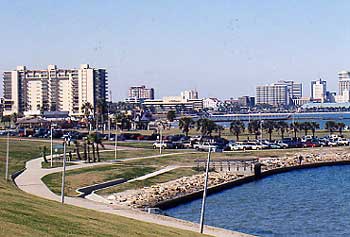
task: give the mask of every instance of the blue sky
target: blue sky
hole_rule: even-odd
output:
[[[181,90],[196,88],[203,97],[212,96],[227,98],[248,94],[255,95],[255,85],[270,83],[280,79],[300,81],[304,83],[304,94],[308,95],[310,81],[321,77],[328,81],[329,89],[337,92],[337,72],[341,70],[350,70],[350,44],[349,23],[350,2],[346,1],[212,1],[199,0],[195,1],[107,1],[72,0],[68,1],[29,1],[1,0],[0,16],[1,39],[0,50],[0,71],[13,69],[18,65],[26,65],[31,68],[44,68],[49,64],[56,64],[60,67],[77,67],[83,63],[107,69],[114,100],[126,97],[128,86],[144,84],[155,88],[156,97],[179,94]]]

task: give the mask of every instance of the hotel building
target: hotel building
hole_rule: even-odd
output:
[[[88,102],[94,107],[98,101],[107,99],[107,73],[105,69],[100,69],[90,68],[88,64],[82,64],[79,69],[60,69],[55,65],[49,65],[47,69],[39,70],[32,70],[28,69],[24,66],[18,66],[14,71],[5,71],[3,75],[4,109],[4,115],[15,113],[27,115],[34,115],[39,114],[43,111],[65,111],[72,115],[83,115],[82,107],[84,103]]]

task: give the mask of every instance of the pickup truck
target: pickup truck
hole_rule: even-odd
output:
[[[197,143],[193,145],[194,146],[192,147],[198,151],[209,151],[210,148],[212,152],[222,152],[222,148],[219,145],[215,144],[211,144],[207,142],[203,142],[205,143]]]

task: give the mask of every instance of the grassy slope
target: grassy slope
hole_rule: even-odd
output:
[[[201,236],[196,233],[145,223],[114,215],[110,215],[66,205],[64,206],[56,202],[50,201],[32,196],[19,190],[11,182],[5,182],[1,176],[0,179],[0,236],[12,237],[23,236],[35,237],[38,236]],[[43,144],[39,142],[17,141],[11,141],[10,166],[10,173],[14,172],[23,168],[26,160],[39,156],[39,146]],[[4,165],[6,150],[6,145],[5,140],[0,139],[0,174],[4,175]]]
[[[1,180],[0,185],[0,236],[4,236],[8,237],[15,236],[72,236],[162,236],[200,236],[199,234],[137,221],[115,215],[106,214],[79,208],[67,205],[63,206],[59,203],[38,198],[21,192],[12,185]]]

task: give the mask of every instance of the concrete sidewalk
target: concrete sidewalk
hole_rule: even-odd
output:
[[[171,227],[193,231],[198,231],[199,225],[195,223],[185,221],[170,217],[152,214],[120,206],[105,204],[107,203],[96,202],[82,198],[74,197],[65,197],[65,203],[71,205],[106,213],[114,214],[130,218],[137,220]],[[60,197],[49,190],[47,186],[43,183],[42,178],[47,175],[62,171],[62,167],[47,169],[41,168],[42,158],[39,158],[28,161],[26,164],[26,170],[15,179],[15,183],[17,184],[18,188],[30,194],[43,198],[55,201],[60,201]],[[209,226],[205,226],[204,233],[215,236],[230,237],[241,237],[252,236],[245,234]],[[65,170],[70,170],[101,165],[112,164],[109,162],[101,162],[99,163],[87,163],[71,166],[67,166]]]

